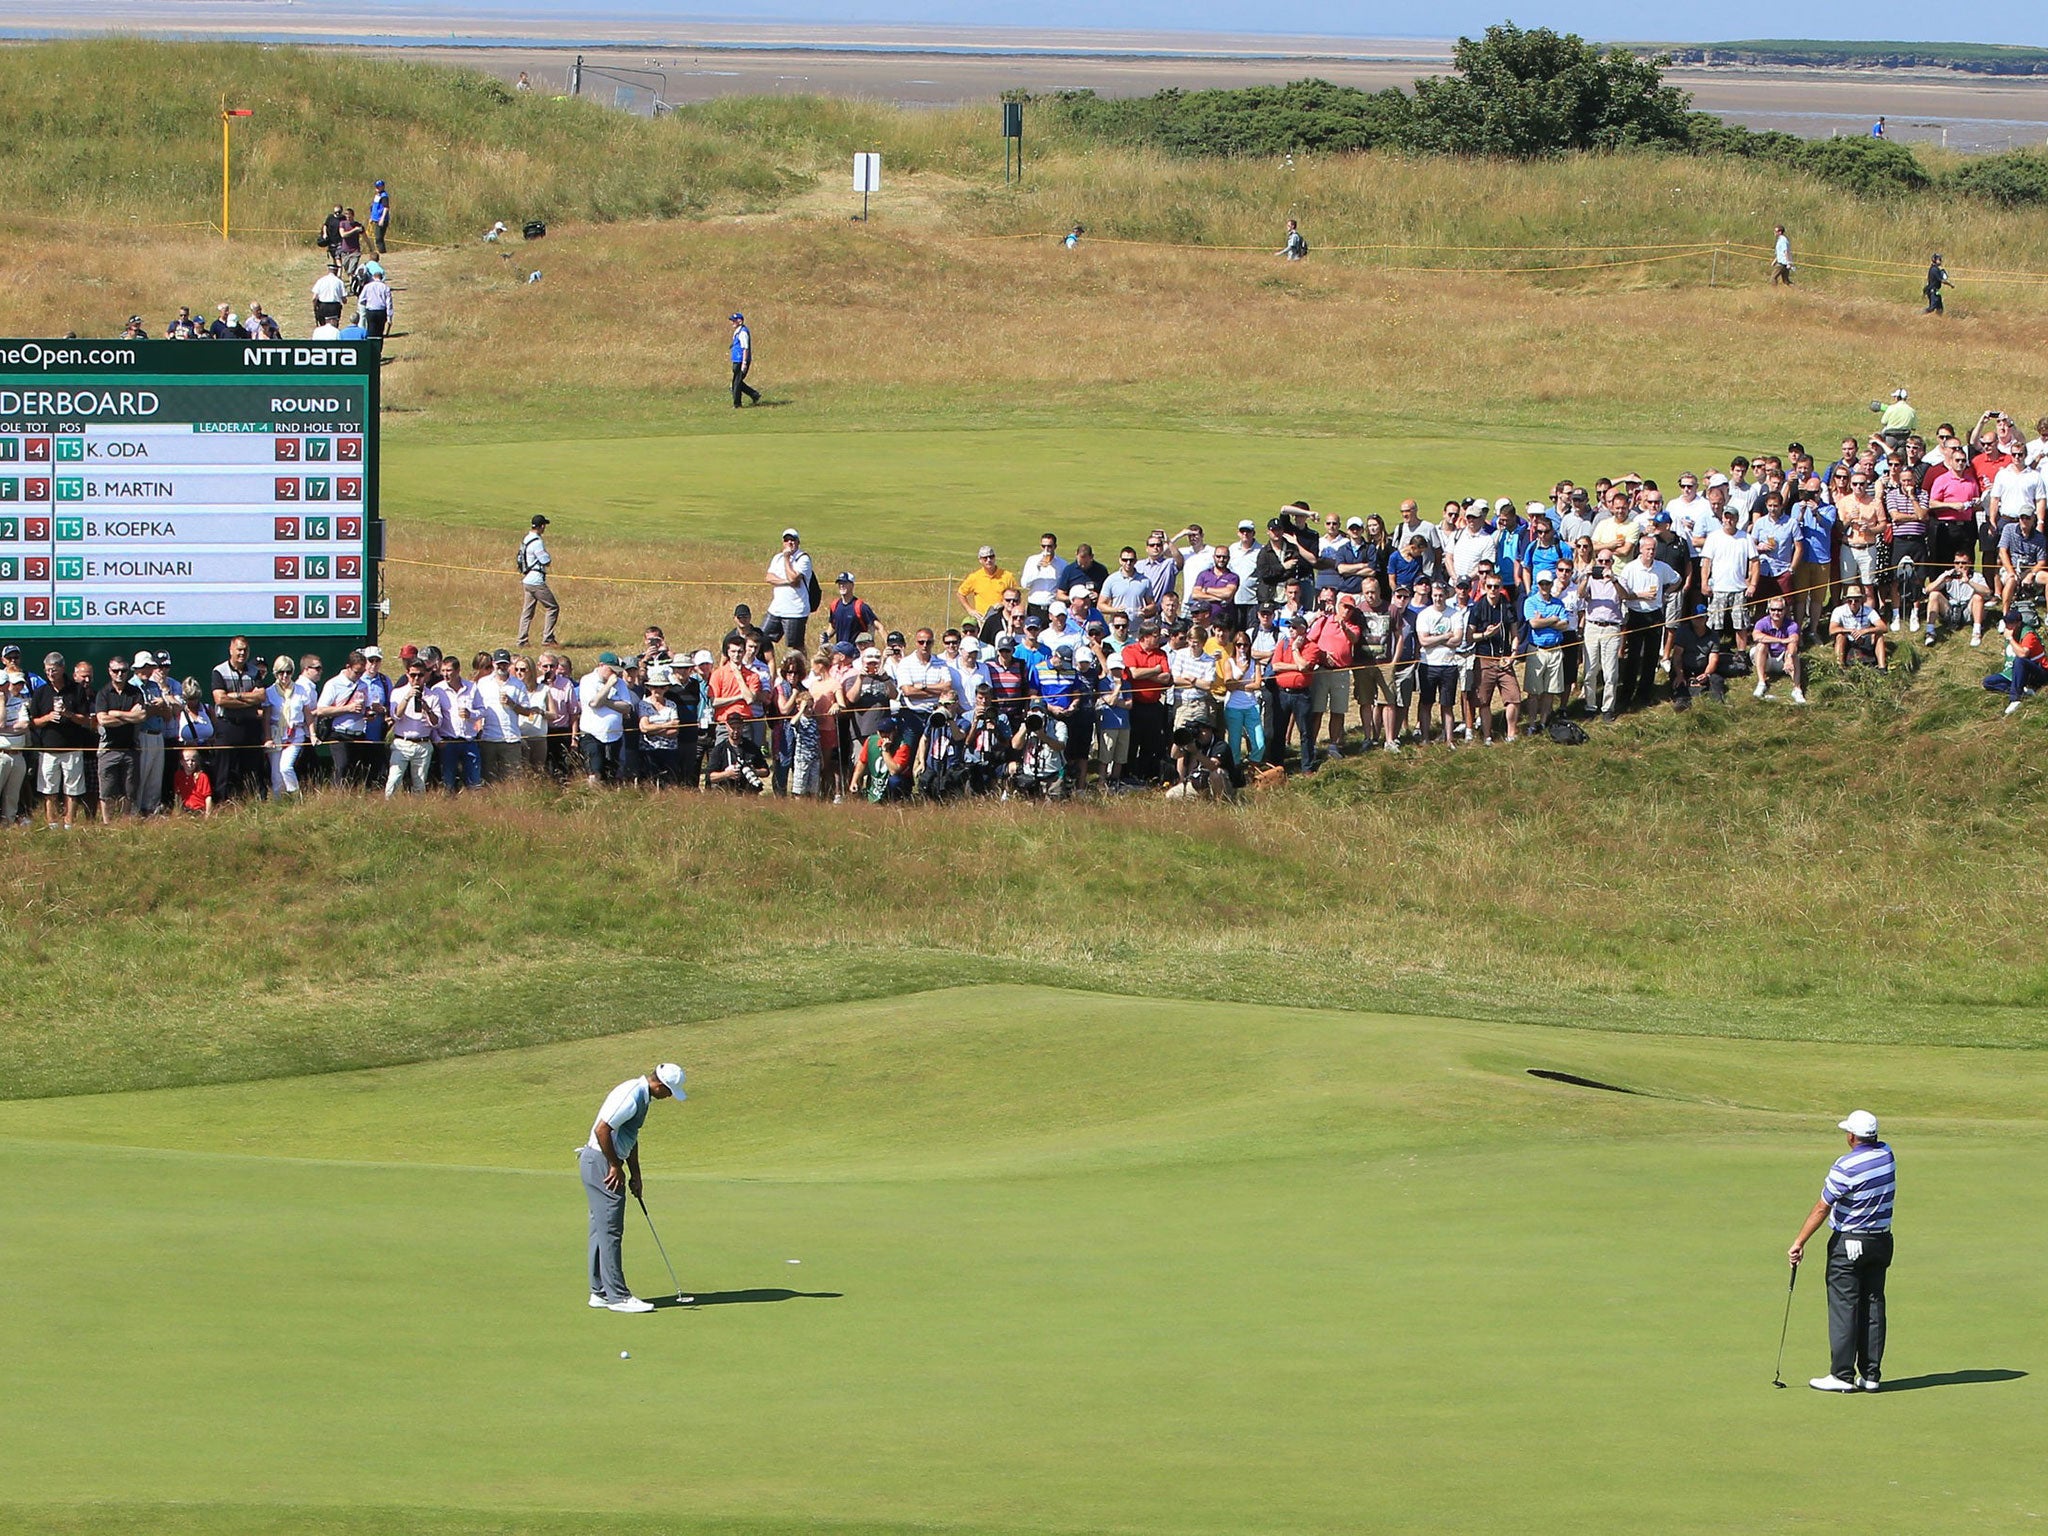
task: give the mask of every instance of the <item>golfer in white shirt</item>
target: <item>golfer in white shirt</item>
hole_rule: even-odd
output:
[[[637,1141],[653,1100],[684,1097],[684,1070],[674,1063],[663,1063],[644,1076],[621,1082],[607,1095],[577,1160],[589,1207],[589,1306],[628,1314],[654,1311],[652,1304],[633,1295],[623,1279],[622,1250],[625,1200],[628,1194],[638,1200],[643,1188]]]

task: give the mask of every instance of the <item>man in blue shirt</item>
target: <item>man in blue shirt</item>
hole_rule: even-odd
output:
[[[729,317],[733,327],[730,349],[730,359],[732,366],[732,403],[734,408],[740,408],[744,398],[758,404],[762,395],[746,381],[752,363],[751,334],[742,313],[735,312]]]
[[[1820,1196],[1787,1254],[1794,1267],[1802,1261],[1806,1242],[1826,1220],[1831,1226],[1826,1269],[1831,1360],[1831,1374],[1810,1380],[1814,1390],[1851,1393],[1859,1388],[1870,1393],[1880,1389],[1882,1358],[1886,1340],[1885,1277],[1893,1255],[1892,1222],[1896,1182],[1893,1151],[1880,1139],[1877,1117],[1859,1109],[1838,1125],[1847,1137],[1847,1152],[1830,1168]]]
[[[577,1160],[589,1207],[589,1306],[625,1313],[642,1313],[654,1310],[651,1304],[633,1295],[623,1279],[622,1248],[625,1196],[640,1198],[643,1189],[637,1142],[653,1100],[685,1097],[683,1068],[666,1062],[645,1075],[620,1083],[607,1095]]]
[[[385,180],[379,179],[374,182],[369,208],[369,229],[375,242],[376,252],[379,256],[388,253],[388,229],[391,215],[389,195]]]
[[[1567,612],[1565,604],[1555,596],[1556,571],[1544,570],[1535,575],[1536,590],[1521,604],[1530,646],[1525,659],[1525,686],[1535,730],[1546,728],[1553,710],[1562,700],[1566,689],[1563,650]]]

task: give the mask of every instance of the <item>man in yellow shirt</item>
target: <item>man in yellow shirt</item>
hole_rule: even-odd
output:
[[[957,592],[963,607],[977,625],[990,610],[999,608],[1004,590],[1019,587],[1018,578],[998,565],[992,546],[984,545],[978,550],[978,567],[959,584]]]

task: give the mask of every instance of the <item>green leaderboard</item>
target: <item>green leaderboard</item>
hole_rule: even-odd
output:
[[[114,343],[0,340],[0,629],[9,639],[72,641],[244,634],[374,638],[381,531],[378,521],[378,343],[304,344],[225,341]]]

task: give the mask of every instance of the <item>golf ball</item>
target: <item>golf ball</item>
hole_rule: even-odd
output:
[[[792,1258],[786,1261],[788,1264],[795,1265],[802,1263],[800,1259]]]
[[[630,1359],[630,1352],[621,1350],[619,1358],[623,1360]]]

